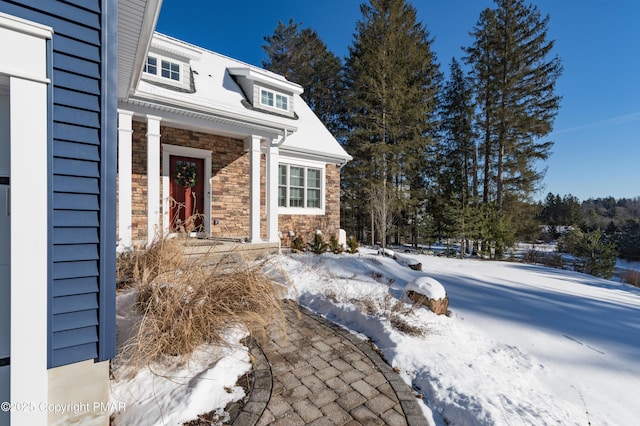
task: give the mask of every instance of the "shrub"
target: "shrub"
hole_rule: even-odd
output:
[[[541,252],[534,250],[530,250],[523,256],[523,261],[526,263],[531,263],[540,264],[551,267],[560,269],[564,268],[564,259],[560,253]]]
[[[309,246],[310,251],[311,251],[316,254],[321,254],[329,250],[329,244],[325,242],[323,237],[321,233],[316,233],[314,236],[313,241],[308,244]]]
[[[342,244],[339,243],[338,238],[334,235],[333,234],[330,238],[329,244],[329,248],[332,253],[336,254],[340,254],[344,252],[344,248]]]
[[[127,367],[135,371],[143,366],[166,357],[183,357],[187,359],[198,346],[211,343],[225,345],[224,334],[230,327],[241,326],[253,333],[266,334],[266,327],[274,324],[284,332],[285,325],[281,302],[285,288],[274,283],[258,271],[263,265],[252,268],[242,265],[231,268],[225,267],[226,258],[215,264],[206,253],[201,257],[183,257],[185,240],[158,240],[147,250],[128,257],[135,258],[136,307],[141,318],[132,332],[132,336],[119,351],[118,357],[125,360]],[[123,265],[121,271],[132,269]]]
[[[347,247],[347,252],[351,254],[353,254],[358,253],[358,249],[360,245],[359,241],[354,237],[352,236],[346,241]]]
[[[291,245],[291,249],[294,253],[299,252],[304,252],[306,249],[306,242],[304,237],[300,235],[297,235],[297,236],[293,238]]]

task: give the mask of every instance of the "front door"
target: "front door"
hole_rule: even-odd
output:
[[[170,221],[170,227],[172,231],[180,231],[185,230],[195,232],[203,232],[204,214],[205,210],[204,201],[205,176],[204,171],[204,159],[170,155],[170,196],[171,200]]]
[[[0,92],[0,403],[10,401],[10,311],[11,307],[10,298],[10,207],[9,203],[10,165],[10,142],[9,119],[9,96]],[[0,410],[0,426],[9,425],[9,411]]]

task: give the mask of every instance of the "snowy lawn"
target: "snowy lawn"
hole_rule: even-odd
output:
[[[387,361],[400,370],[405,380],[424,395],[425,410],[436,425],[636,425],[640,415],[637,393],[640,387],[640,289],[578,273],[525,264],[452,259],[429,256],[414,256],[423,266],[423,272],[414,271],[390,258],[362,249],[360,255],[304,254],[278,257],[275,261],[296,288],[301,303],[335,322],[371,338],[382,350]],[[406,335],[390,324],[400,310],[396,305],[407,283],[427,275],[443,284],[448,293],[451,316],[437,316],[423,308],[402,312],[408,323],[424,331],[423,335]],[[372,299],[378,309],[371,309]]]
[[[399,369],[404,379],[424,395],[424,411],[435,425],[634,425],[640,417],[637,393],[640,387],[640,289],[582,274],[532,265],[401,254],[401,263],[362,248],[359,255],[304,254],[274,257],[269,273],[291,286],[290,297],[299,297],[302,304],[338,323],[369,338],[381,348],[387,361]],[[235,385],[237,378],[247,372],[250,366],[247,350],[239,341],[246,333],[233,330],[228,338],[235,343],[228,347],[203,347],[188,364],[155,366],[141,370],[133,379],[118,375],[112,382],[112,401],[126,403],[126,409],[115,415],[115,425],[151,425],[180,424],[212,410],[221,411],[228,402],[242,398],[245,391]],[[449,297],[451,316],[436,316],[424,308],[414,308],[399,302],[407,284],[421,277],[429,277],[444,285]],[[136,319],[132,314],[133,293],[118,296],[118,319],[119,339],[125,339]],[[413,271],[405,265],[422,262],[423,271]]]

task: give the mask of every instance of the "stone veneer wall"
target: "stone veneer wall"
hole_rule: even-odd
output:
[[[161,143],[204,149],[212,151],[211,177],[212,205],[211,213],[212,217],[211,234],[218,237],[249,237],[250,228],[250,162],[249,153],[245,151],[243,140],[165,126],[161,126]],[[286,247],[290,245],[289,230],[293,230],[297,233],[309,238],[320,228],[327,239],[338,232],[340,216],[340,167],[329,163],[326,167],[326,212],[325,216],[309,215],[279,215],[279,228],[283,236],[282,244]],[[147,162],[146,122],[133,121],[132,142],[132,241],[140,243],[146,242],[147,232]],[[261,238],[266,238],[266,158],[261,155]],[[162,197],[162,182],[158,198]],[[212,223],[217,219],[218,225]]]
[[[146,123],[142,122],[132,121],[132,127],[133,131],[132,136],[132,209],[131,235],[132,241],[142,241],[146,242],[147,236],[147,170],[147,143],[146,138],[147,128]]]
[[[197,132],[165,126],[161,126],[161,143],[203,149],[212,151],[211,177],[212,207],[212,219],[218,219],[219,225],[211,225],[212,236],[220,236],[249,237],[249,208],[250,202],[249,155],[244,149],[244,141],[223,136]],[[146,225],[147,221],[147,160],[146,123],[133,121],[132,150],[132,241],[144,242],[147,235]],[[263,205],[261,209],[263,235],[266,234],[266,210]],[[265,191],[263,178],[261,192],[263,199]],[[264,170],[264,155],[260,169]],[[162,182],[158,197],[162,197]],[[160,159],[162,172],[162,159]]]
[[[289,231],[294,231],[296,235],[302,235],[309,242],[317,230],[322,231],[324,238],[328,242],[331,235],[335,235],[337,238],[340,225],[340,170],[339,166],[332,164],[328,164],[325,171],[326,181],[325,215],[279,215],[279,229],[282,234],[282,247],[290,247],[291,243],[291,239],[289,235]]]

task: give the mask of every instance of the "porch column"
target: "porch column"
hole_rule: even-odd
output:
[[[256,135],[252,135],[250,142],[250,239],[251,243],[256,243],[261,242],[260,229],[260,180],[261,138]]]
[[[118,110],[118,222],[118,240],[117,251],[129,251],[132,247],[132,237],[131,233],[132,217],[132,137],[133,130],[132,123],[133,112],[124,110]]]
[[[12,77],[10,79],[10,168],[11,172],[10,211],[0,214],[10,214],[10,269],[11,273],[10,308],[10,392],[11,402],[48,402],[48,328],[48,281],[51,276],[51,256],[48,252],[51,246],[48,240],[49,224],[46,213],[51,208],[49,201],[50,190],[48,179],[49,168],[48,137],[47,83]],[[12,425],[47,425],[47,410],[38,410],[37,404],[35,409],[11,410],[10,421]],[[26,63],[33,58],[26,56]],[[44,57],[44,40],[42,45]]]
[[[278,202],[279,152],[279,148],[273,140],[268,148],[267,157],[267,191],[266,189],[267,197],[266,203],[267,217],[267,238],[269,242],[276,243],[280,241],[278,234]]]
[[[160,126],[161,117],[149,115],[147,115],[147,207],[147,245],[151,245],[156,238],[162,235],[162,228],[160,224]]]

